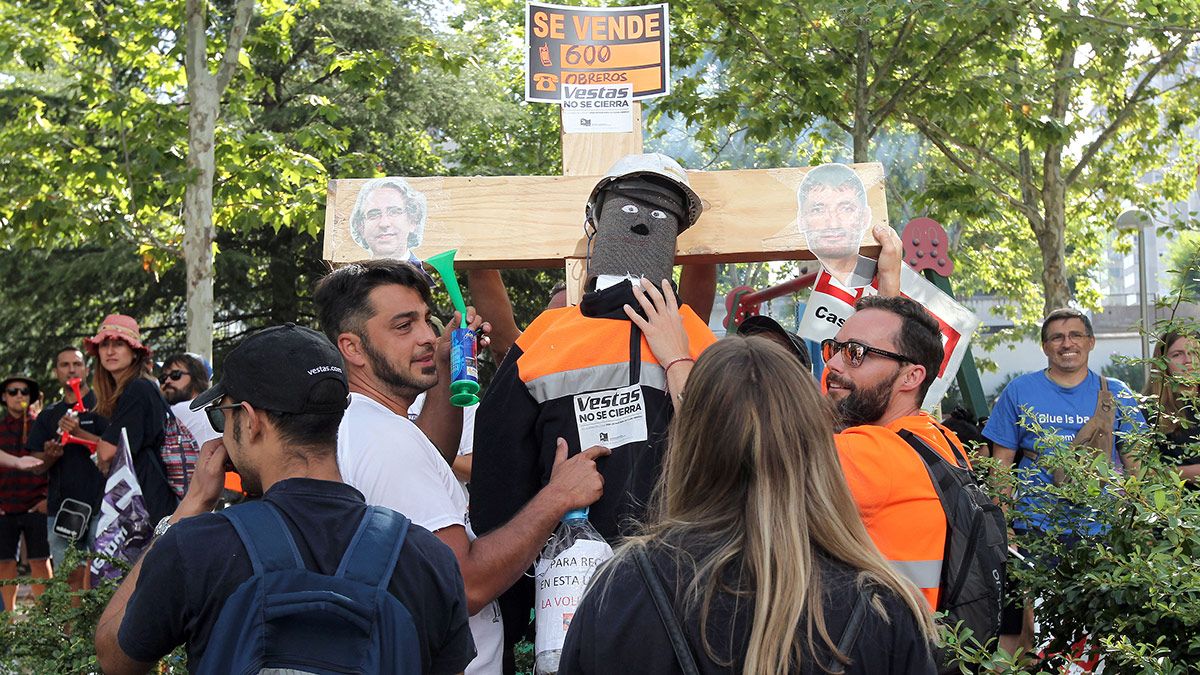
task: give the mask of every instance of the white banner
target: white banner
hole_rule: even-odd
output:
[[[974,333],[981,321],[972,312],[936,287],[933,283],[906,265],[902,265],[901,282],[901,294],[918,302],[930,312],[941,326],[945,355],[938,376],[927,393],[923,407],[930,410],[940,402],[958,371]],[[853,314],[856,302],[865,295],[876,295],[878,290],[873,286],[847,289],[822,268],[807,303],[805,313],[800,323],[798,332],[800,336],[817,341],[835,337],[847,318]]]

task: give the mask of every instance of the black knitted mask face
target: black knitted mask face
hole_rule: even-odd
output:
[[[672,277],[676,240],[682,215],[686,213],[686,203],[680,192],[638,179],[630,179],[616,183],[604,193],[597,220],[590,269],[590,278],[602,275],[645,277],[657,284]]]

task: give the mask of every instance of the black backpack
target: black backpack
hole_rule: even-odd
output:
[[[940,597],[937,610],[946,613],[948,624],[952,626],[961,622],[982,646],[998,635],[1003,598],[1006,562],[1008,555],[1007,528],[1002,511],[979,486],[965,458],[947,436],[947,441],[959,464],[952,464],[912,432],[902,429],[898,434],[915,449],[925,464],[947,518],[947,535],[940,584]]]

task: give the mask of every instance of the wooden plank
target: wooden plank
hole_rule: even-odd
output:
[[[585,203],[599,176],[590,176],[428,177],[406,179],[412,187],[424,193],[428,202],[428,218],[421,245],[413,250],[420,259],[457,247],[456,268],[561,267],[566,259],[586,257],[583,221]],[[691,183],[704,202],[705,211],[695,226],[679,235],[676,263],[738,262],[813,258],[798,230],[796,190],[809,167],[688,173]],[[327,208],[324,256],[333,264],[369,258],[369,252],[354,243],[349,230],[350,214],[364,179],[331,180]],[[887,224],[887,212],[881,164],[853,165],[866,186],[872,224]],[[868,228],[861,243],[867,248],[875,245]]]
[[[584,285],[586,281],[586,259],[580,258],[568,258],[565,262],[565,281],[567,292],[567,303],[570,305],[578,305],[582,298],[584,293]]]
[[[591,176],[602,175],[620,158],[630,154],[639,154],[643,152],[641,125],[641,104],[635,101],[632,105],[633,125],[630,133],[580,134],[569,134],[560,132],[562,145],[563,163],[563,176]]]

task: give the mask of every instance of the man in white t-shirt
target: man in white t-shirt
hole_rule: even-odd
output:
[[[594,460],[610,451],[595,446],[567,460],[567,444],[561,440],[549,484],[505,525],[476,540],[470,527],[467,498],[450,467],[449,460],[408,417],[409,410],[420,393],[430,391],[422,417],[444,398],[449,354],[448,335],[439,340],[431,324],[431,294],[424,274],[409,263],[391,260],[374,260],[344,266],[325,277],[318,286],[315,297],[323,329],[344,356],[352,398],[338,432],[338,461],[343,480],[361,491],[369,503],[394,508],[435,534],[454,551],[462,571],[478,657],[467,667],[467,673],[501,673],[503,627],[495,598],[512,585],[532,563],[566,511],[592,504],[602,493],[603,482]],[[468,324],[478,328],[482,321],[468,308]]]
[[[158,376],[160,388],[174,415],[192,434],[198,446],[213,438],[220,438],[221,434],[214,431],[203,411],[192,411],[189,407],[190,402],[210,387],[211,370],[206,362],[196,355],[188,353],[180,353],[169,356],[164,360]]]
[[[475,417],[479,404],[475,403],[462,409],[462,422],[461,439],[451,469],[460,483],[465,489],[469,483],[471,474]],[[409,408],[407,413],[410,421],[416,422],[423,410],[427,392],[422,392]]]

